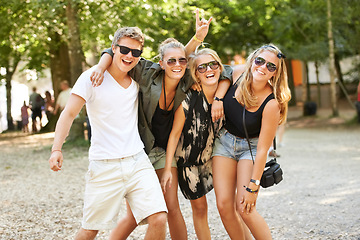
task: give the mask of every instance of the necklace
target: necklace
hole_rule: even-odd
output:
[[[165,83],[165,79],[163,82],[164,97],[164,99],[165,109],[167,112],[173,102],[175,98],[175,95],[173,98],[168,106],[167,106],[166,102],[166,98]]]

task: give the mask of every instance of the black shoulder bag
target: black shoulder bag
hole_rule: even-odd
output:
[[[264,188],[266,188],[275,185],[273,184],[277,184],[283,180],[283,173],[279,163],[277,163],[276,158],[275,156],[274,158],[269,161],[266,163],[264,171],[260,181],[260,185]],[[243,125],[246,137],[249,147],[250,152],[252,157],[253,165],[254,163],[254,158],[252,152],[250,143],[246,127],[245,118],[245,106],[244,104],[243,115]],[[273,142],[273,146],[275,155],[276,157],[276,139],[274,138]]]

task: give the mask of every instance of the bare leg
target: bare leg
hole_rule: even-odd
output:
[[[147,218],[149,224],[144,240],[163,240],[165,239],[166,227],[167,214],[165,212],[161,212],[152,215]]]
[[[137,224],[129,205],[128,202],[126,202],[127,212],[126,216],[119,221],[116,227],[112,231],[109,238],[111,240],[126,240],[127,238],[131,233],[137,226]]]
[[[208,208],[207,203],[206,196],[204,196],[200,198],[195,200],[190,200],[191,204],[193,213],[193,221],[196,234],[199,240],[210,240],[211,236],[208,221]]]
[[[245,240],[253,240],[253,238],[251,234],[249,229],[245,223],[240,216],[240,220],[243,226],[243,230],[245,235]]]
[[[170,234],[172,240],[187,240],[187,231],[184,219],[181,213],[178,198],[178,183],[177,170],[175,167],[171,167],[171,172],[173,176],[172,181],[172,186],[166,192],[164,196],[166,203],[168,211],[168,222]],[[164,169],[157,169],[156,172],[159,179],[161,179]]]
[[[235,206],[235,192],[237,173],[236,169],[237,163],[235,160],[229,158],[217,156],[213,158],[213,176],[214,188],[216,197],[217,207],[221,217],[224,226],[231,239],[243,239],[245,238],[243,229],[243,225],[241,223],[240,218],[236,211]]]
[[[256,205],[249,214],[242,212],[243,205],[237,200],[237,210],[241,217],[244,221],[250,230],[255,239],[259,240],[264,239],[269,240],[267,239],[272,239],[270,230],[267,224],[264,219],[256,210]],[[250,181],[253,165],[252,160],[241,160],[238,164],[237,169],[238,173],[237,174],[238,177],[237,182],[237,199],[241,199],[244,194],[246,190],[243,186],[248,184]]]
[[[37,128],[36,123],[37,125],[36,119],[33,119],[32,122],[32,132],[35,133],[37,132]]]
[[[98,232],[98,230],[89,230],[81,228],[80,229],[76,236],[75,235],[75,240],[93,240],[96,236]]]

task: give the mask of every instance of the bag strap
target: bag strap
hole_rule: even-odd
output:
[[[253,163],[254,165],[254,158],[252,152],[250,143],[247,130],[245,120],[245,105],[244,103],[243,114],[243,126],[245,134],[249,148],[251,155]],[[276,163],[276,137],[274,137],[273,143],[274,155],[274,159]]]

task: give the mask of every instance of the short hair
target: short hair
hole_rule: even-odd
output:
[[[197,78],[196,73],[197,69],[197,65],[196,61],[199,57],[200,56],[204,55],[208,55],[212,56],[219,64],[220,70],[221,73],[223,71],[224,67],[222,64],[221,60],[217,53],[213,50],[208,48],[204,48],[198,51],[197,51],[189,56],[189,66],[191,75],[194,81],[199,84],[199,80]]]
[[[133,39],[136,40],[141,43],[141,47],[143,48],[144,44],[144,36],[140,28],[136,27],[122,27],[115,32],[114,37],[112,44],[113,45],[117,44],[120,39],[124,37],[128,37]]]
[[[177,40],[173,38],[168,38],[162,42],[159,46],[158,53],[158,57],[159,55],[160,60],[163,60],[165,54],[168,49],[177,48],[182,50],[186,53],[184,45]]]

